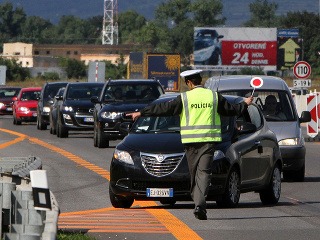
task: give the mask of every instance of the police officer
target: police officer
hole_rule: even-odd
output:
[[[221,128],[220,115],[239,115],[253,102],[253,97],[244,98],[244,101],[238,104],[231,104],[220,94],[205,88],[201,85],[202,79],[201,74],[202,70],[190,70],[180,73],[183,78],[190,91],[182,93],[173,100],[157,104],[150,105],[141,110],[140,112],[128,113],[127,116],[131,116],[134,120],[141,116],[157,116],[180,115],[181,139],[185,151],[191,178],[191,196],[195,204],[194,214],[197,219],[203,220],[207,220],[206,201],[206,197],[211,179],[211,165],[214,152],[214,143],[221,141]]]

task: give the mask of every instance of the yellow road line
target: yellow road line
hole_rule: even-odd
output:
[[[27,138],[31,142],[35,143],[46,148],[58,153],[83,167],[88,169],[96,173],[101,176],[110,181],[110,172],[83,159],[73,154],[62,149],[35,138],[16,132],[9,130],[1,128],[0,127],[0,131],[15,135],[20,137],[14,140],[7,146],[17,143]],[[194,239],[192,240],[202,239],[191,229],[184,223],[177,218],[169,212],[163,209],[144,209],[157,218],[177,239]],[[59,215],[63,216],[67,216],[79,214],[87,214],[91,212],[99,212],[106,211],[106,207],[102,209],[92,210],[78,212],[62,213]],[[157,206],[156,202],[150,201],[139,201],[136,205],[143,207]],[[0,146],[6,146],[5,144],[1,144]]]

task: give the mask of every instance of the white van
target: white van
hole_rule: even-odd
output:
[[[280,148],[283,161],[283,180],[304,181],[305,173],[305,157],[306,151],[304,138],[301,129],[301,123],[311,121],[311,116],[309,111],[303,111],[299,117],[289,88],[283,79],[276,77],[262,75],[264,76],[257,76],[263,79],[263,86],[254,90],[254,102],[259,105],[264,114],[270,128],[276,134]],[[205,83],[205,87],[206,87],[214,91],[217,91],[225,95],[236,95],[246,97],[251,95],[253,91],[253,88],[250,83],[253,76],[249,75],[225,75],[223,76],[217,76],[209,78]],[[268,107],[268,103],[273,106]]]

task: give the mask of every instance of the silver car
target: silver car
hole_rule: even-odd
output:
[[[300,124],[311,120],[311,116],[309,111],[303,111],[299,117],[290,91],[285,81],[281,78],[269,76],[259,76],[263,81],[263,85],[259,88],[253,88],[250,83],[252,78],[251,75],[227,75],[223,76],[210,77],[205,84],[206,87],[224,94],[231,95],[246,96],[251,95],[254,91],[254,102],[260,107],[264,114],[270,129],[276,134],[280,148],[283,161],[283,174],[284,180],[304,181],[305,173],[305,156],[306,152],[305,143]],[[272,105],[273,111],[270,107],[268,103]]]

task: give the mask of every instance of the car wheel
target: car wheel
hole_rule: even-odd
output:
[[[175,199],[166,199],[164,200],[160,200],[160,203],[164,205],[168,205],[173,206],[175,205],[176,201]]]
[[[290,181],[303,182],[305,178],[305,165],[303,165],[303,167],[297,171],[283,171],[283,177],[284,181]]]
[[[134,201],[134,199],[132,198],[128,198],[114,194],[109,185],[109,195],[112,206],[116,208],[130,208],[132,205]]]
[[[56,125],[58,126],[57,132],[57,136],[61,138],[68,138],[68,131],[60,122]]]
[[[41,114],[38,113],[37,122],[37,128],[40,130],[46,130],[47,129],[47,125],[43,122],[41,115]]]
[[[109,141],[106,137],[103,131],[104,130],[102,130],[99,128],[97,128],[97,147],[100,148],[105,148],[109,147]]]
[[[226,188],[225,192],[221,197],[221,198],[216,201],[217,205],[220,207],[235,207],[238,205],[240,198],[240,176],[239,172],[236,168],[232,168],[230,171],[229,175],[228,175]]]
[[[279,201],[281,192],[281,171],[279,166],[277,165],[276,165],[273,170],[273,172],[271,180],[267,188],[259,193],[262,204],[267,205],[275,204]]]

